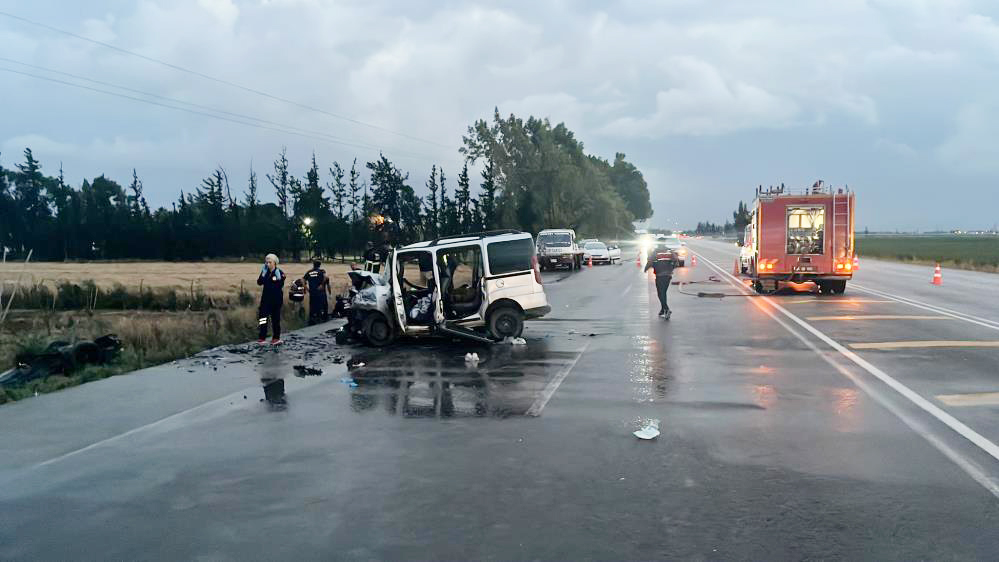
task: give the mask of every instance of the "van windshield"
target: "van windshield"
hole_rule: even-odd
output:
[[[571,245],[572,240],[570,235],[565,233],[554,233],[550,234],[538,235],[538,244],[555,247],[567,247]]]

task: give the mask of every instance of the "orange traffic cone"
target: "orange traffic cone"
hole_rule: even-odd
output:
[[[853,259],[852,270],[856,272],[859,268],[859,257],[855,254],[854,253]]]
[[[942,285],[942,274],[941,267],[939,263],[937,263],[934,272],[931,284],[939,286]]]
[[[588,259],[587,264],[589,268],[592,268],[593,266],[592,256],[589,256]]]
[[[636,256],[636,267],[641,268],[641,254],[640,254]]]
[[[696,255],[691,254],[691,261],[690,266],[692,267],[696,267],[697,263],[697,260]]]
[[[734,260],[733,271],[733,275],[738,276],[740,275],[739,261],[738,258]]]

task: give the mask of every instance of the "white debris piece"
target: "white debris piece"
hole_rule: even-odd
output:
[[[477,366],[480,360],[479,356],[475,353],[467,353],[465,356],[465,361],[467,365],[472,366]]]
[[[517,337],[512,337],[508,336],[502,340],[501,344],[512,345],[526,345],[527,341],[523,338]]]
[[[660,434],[659,427],[660,421],[657,419],[652,419],[641,429],[633,432],[633,435],[638,438],[644,440],[651,440],[657,438]]]

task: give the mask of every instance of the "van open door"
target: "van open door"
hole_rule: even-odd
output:
[[[397,250],[393,250],[390,263],[388,265],[388,270],[391,276],[391,283],[393,304],[392,309],[394,313],[394,319],[401,333],[406,333],[406,314],[402,292],[403,272],[400,267]]]

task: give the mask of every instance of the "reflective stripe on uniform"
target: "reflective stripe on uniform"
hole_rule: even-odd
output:
[[[259,318],[258,323],[260,325],[266,325],[268,320],[267,317],[261,317],[263,318]]]

